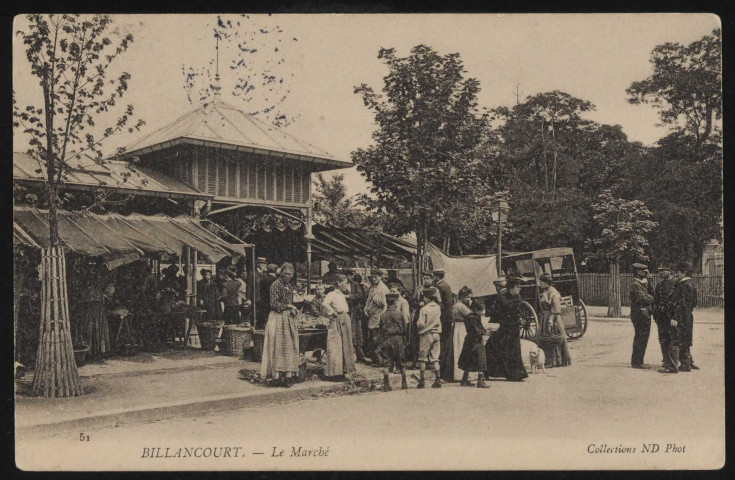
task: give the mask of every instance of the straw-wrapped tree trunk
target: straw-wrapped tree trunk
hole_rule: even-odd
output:
[[[33,387],[33,393],[38,396],[51,397],[65,397],[81,395],[83,392],[75,360],[71,338],[66,283],[66,267],[64,253],[59,246],[42,249],[41,271],[42,285],[41,295],[42,311],[38,352]]]
[[[96,124],[100,116],[113,109],[126,90],[130,76],[126,71],[116,78],[108,78],[109,65],[132,43],[132,36],[119,34],[108,15],[33,15],[16,19],[17,34],[24,44],[31,74],[37,78],[43,98],[43,106],[26,105],[22,108],[17,104],[14,91],[13,110],[17,141],[28,140],[28,154],[38,161],[45,181],[45,205],[48,209],[49,241],[42,253],[41,276],[42,281],[40,335],[33,387],[33,395],[52,397],[68,397],[82,394],[71,338],[64,253],[59,242],[57,211],[61,208],[60,191],[69,170],[71,160],[78,159],[83,152],[99,163],[104,162],[99,143],[116,133],[138,129],[142,121],[131,127],[127,125],[134,109],[129,104],[112,127],[107,127],[100,133]]]

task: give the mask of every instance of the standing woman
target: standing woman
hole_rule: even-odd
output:
[[[298,310],[293,303],[293,290],[290,282],[294,274],[294,268],[292,264],[287,262],[282,265],[278,279],[272,283],[270,290],[270,305],[271,309],[265,331],[263,353],[261,368],[261,377],[264,381],[271,376],[279,386],[289,388],[292,382],[291,377],[297,376],[299,363],[299,341],[296,314]]]
[[[520,329],[522,301],[520,295],[520,279],[512,277],[507,279],[506,290],[499,294],[493,309],[495,319],[500,325],[498,330],[491,335],[485,347],[487,368],[486,377],[503,377],[510,381],[523,381],[528,375],[523,364],[520,343]]]
[[[566,339],[566,334],[561,315],[561,296],[557,289],[553,286],[553,279],[547,274],[542,274],[539,278],[539,286],[543,293],[540,300],[542,314],[540,336],[545,333],[560,334],[562,339],[560,344],[542,348],[545,354],[547,367],[558,367],[571,365],[571,359]]]
[[[325,370],[325,377],[338,377],[355,372],[355,358],[352,339],[351,322],[347,300],[344,294],[350,294],[351,286],[344,274],[338,274],[334,277],[336,282],[336,287],[324,297],[321,307],[330,319],[327,336],[327,359]]]
[[[103,280],[97,271],[91,276],[90,281],[82,295],[79,310],[79,328],[77,332],[78,338],[74,340],[76,344],[85,343],[90,347],[89,355],[92,360],[101,361],[104,355],[110,352],[111,348],[105,301],[108,295],[114,294],[114,287],[103,290]]]
[[[453,372],[452,373],[454,379],[460,377],[460,369],[458,366],[460,356],[463,349],[463,342],[467,334],[465,322],[467,317],[471,312],[470,308],[472,291],[469,287],[463,286],[459,291],[457,295],[457,300],[453,307],[452,313],[453,327],[452,346],[453,358],[451,359]],[[462,374],[464,380],[469,381],[465,372]]]

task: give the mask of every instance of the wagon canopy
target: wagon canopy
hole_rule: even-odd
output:
[[[110,269],[146,255],[163,253],[180,254],[184,246],[188,246],[200,252],[216,262],[227,256],[239,256],[245,254],[245,249],[253,246],[246,243],[230,243],[222,239],[204,226],[213,223],[205,220],[198,220],[187,216],[170,217],[160,214],[147,216],[139,214],[125,216],[114,213],[101,214],[82,214],[60,210],[58,214],[58,223],[60,243],[64,249],[83,255],[103,257]],[[35,248],[50,246],[49,235],[48,212],[27,206],[15,206],[14,211],[14,241]]]

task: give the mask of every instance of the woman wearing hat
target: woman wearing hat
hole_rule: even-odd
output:
[[[494,308],[495,319],[500,325],[497,331],[492,334],[485,346],[487,368],[486,377],[503,377],[510,381],[523,381],[528,375],[522,361],[520,342],[520,324],[522,301],[520,294],[520,279],[512,277],[507,279],[507,290],[498,296]]]
[[[561,367],[571,365],[571,359],[566,339],[566,332],[562,321],[561,314],[562,307],[561,302],[561,296],[557,289],[553,286],[553,281],[550,275],[544,273],[539,278],[539,288],[544,292],[540,298],[541,314],[541,336],[546,332],[561,335],[561,344],[543,347],[546,360],[546,366],[553,367]]]
[[[299,366],[299,345],[298,328],[296,316],[298,310],[293,303],[293,290],[291,284],[291,280],[294,274],[294,269],[292,263],[284,263],[280,270],[279,278],[271,285],[270,294],[271,309],[265,331],[262,361],[261,366],[261,378],[265,380],[271,378],[279,385],[287,388],[291,386],[292,378],[297,375]]]

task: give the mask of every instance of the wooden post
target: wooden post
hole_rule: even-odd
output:
[[[251,294],[250,298],[252,307],[251,311],[252,313],[252,323],[254,329],[257,321],[257,308],[255,300],[256,278],[256,254],[255,245],[251,249],[251,257],[252,279]]]
[[[312,251],[312,241],[316,238],[312,233],[312,215],[311,200],[309,200],[306,210],[306,216],[305,233],[304,237],[306,241],[306,257],[307,269],[307,294],[311,294],[311,273]]]
[[[58,247],[42,248],[41,271],[42,288],[41,293],[42,312],[40,326],[39,344],[32,390],[32,395],[48,397],[63,397],[78,396],[83,393],[76,363],[74,358],[73,347],[70,333],[66,281],[65,257],[62,248]]]

